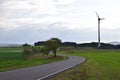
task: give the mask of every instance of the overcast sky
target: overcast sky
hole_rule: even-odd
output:
[[[119,21],[120,15],[120,9],[119,11],[120,5],[120,0],[0,0],[0,43],[33,43],[37,41],[47,40],[48,39],[52,37],[57,37],[61,39],[63,41],[70,41],[81,42],[90,42],[97,41],[97,17],[95,13],[96,10],[101,18],[106,18],[106,19],[101,21],[101,41],[103,42],[120,41],[120,19]]]

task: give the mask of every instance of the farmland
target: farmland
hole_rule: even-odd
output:
[[[68,55],[77,56],[82,56],[87,58],[87,61],[81,65],[77,66],[77,67],[64,72],[65,73],[62,73],[58,75],[53,79],[51,80],[120,80],[120,50],[116,50],[102,49],[98,49],[86,48],[82,48],[78,50],[77,51],[74,47],[74,49],[64,50],[59,53]]]
[[[43,54],[38,54],[31,57],[27,60],[25,60],[23,55],[22,48],[23,47],[18,47],[14,48],[0,48],[0,73],[2,71],[6,71],[15,69],[28,67],[35,66],[48,63],[62,60],[65,58],[60,56],[59,56],[56,58],[52,57],[52,55],[46,56],[41,55]]]

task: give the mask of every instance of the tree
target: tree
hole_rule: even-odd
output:
[[[57,38],[51,38],[51,39],[46,41],[45,44],[45,48],[46,48],[48,52],[52,51],[54,55],[55,58],[56,56],[57,49],[61,44],[61,40]]]
[[[26,47],[26,45],[23,49],[23,54],[25,59],[26,59],[32,55],[33,53],[32,49],[30,48],[32,47]]]
[[[26,43],[22,45],[24,46],[22,47],[27,47],[32,45]]]

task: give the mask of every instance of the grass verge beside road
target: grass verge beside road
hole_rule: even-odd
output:
[[[17,49],[17,50],[14,48],[15,49],[11,48],[12,49],[8,48],[6,49],[4,48],[2,49],[0,49],[0,72],[5,71],[16,69],[28,67],[40,65],[44,64],[58,61],[66,59],[65,57],[61,56],[57,56],[56,58],[51,55],[47,56],[43,56],[42,54],[37,54],[33,56],[32,55],[29,59],[25,60],[22,52],[16,52],[18,50],[19,51],[20,49]]]
[[[105,50],[89,49],[82,49],[80,50],[72,50],[72,52],[65,50],[67,51],[63,51],[60,53],[65,54],[66,52],[66,55],[78,56],[82,56],[87,58],[87,61],[81,65],[77,67],[70,70],[66,71],[63,73],[59,75],[58,75],[53,79],[51,80],[120,80],[120,50]]]

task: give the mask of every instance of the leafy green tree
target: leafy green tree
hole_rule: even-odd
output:
[[[48,55],[50,51],[52,51],[54,55],[54,57],[56,57],[56,53],[58,48],[61,44],[61,40],[57,38],[52,38],[48,40],[45,42],[45,48],[46,48],[48,53],[47,53]]]

